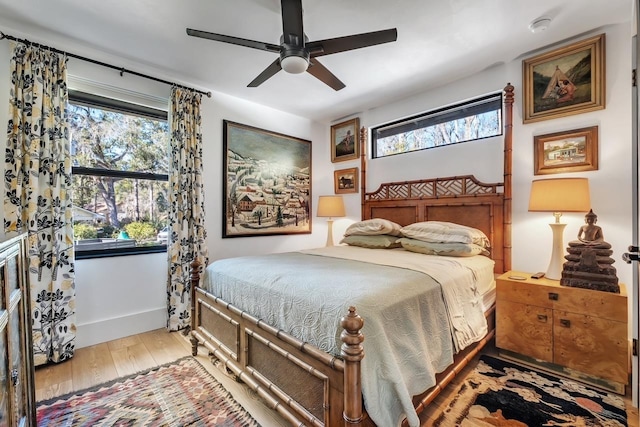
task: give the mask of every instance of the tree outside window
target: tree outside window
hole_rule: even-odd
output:
[[[76,258],[154,252],[166,249],[166,239],[159,239],[158,234],[166,225],[168,210],[168,164],[169,136],[166,112],[72,91],[67,111],[70,125],[71,149],[73,159],[72,176],[73,180],[72,191]]]

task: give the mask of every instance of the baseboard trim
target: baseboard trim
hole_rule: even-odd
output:
[[[77,325],[76,348],[81,348],[149,331],[165,327],[167,311],[165,307],[120,317],[97,321],[80,325]]]

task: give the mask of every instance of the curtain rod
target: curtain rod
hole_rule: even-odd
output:
[[[24,39],[21,39],[4,33],[0,31],[0,40],[8,39],[9,40],[20,42],[49,50],[61,54],[105,67],[120,71],[119,72],[122,77],[126,73],[134,75],[169,85],[191,90],[211,98],[212,94],[210,91],[206,92],[186,86],[134,71],[126,69],[123,67],[119,67],[106,63],[71,53],[54,48]]]

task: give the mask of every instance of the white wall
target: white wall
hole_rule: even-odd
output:
[[[622,263],[621,256],[632,241],[632,219],[631,214],[632,190],[631,181],[632,127],[631,104],[631,24],[612,26],[606,29],[606,109],[598,111],[524,125],[521,124],[522,109],[519,103],[515,118],[517,125],[514,129],[514,185],[518,188],[528,190],[527,186],[534,177],[533,172],[532,140],[534,135],[545,134],[595,125],[599,126],[599,170],[580,173],[554,175],[559,177],[582,176],[589,178],[592,209],[598,216],[598,223],[603,229],[605,240],[611,243],[619,280],[625,284],[631,295],[632,266]],[[528,192],[518,197],[514,194],[513,210],[514,266],[526,271],[545,270],[544,264],[540,264],[551,244],[551,233],[540,233],[548,221],[548,214],[527,212]],[[568,223],[565,234],[565,240],[576,238],[579,227],[584,223],[584,216],[576,214],[564,214],[564,222]],[[520,99],[521,93],[517,92],[516,96]]]

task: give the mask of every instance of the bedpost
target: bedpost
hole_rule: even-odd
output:
[[[351,306],[347,315],[341,319],[341,325],[343,329],[341,336],[343,343],[341,349],[341,355],[344,360],[344,408],[343,413],[344,425],[350,427],[362,426],[363,415],[362,398],[361,375],[361,362],[364,356],[364,351],[362,345],[364,337],[361,331],[364,321],[357,313],[355,307]]]
[[[359,133],[360,155],[361,166],[360,171],[360,179],[361,209],[361,219],[365,219],[364,211],[365,205],[366,181],[366,130],[364,126],[362,126]]]
[[[190,265],[191,269],[190,276],[191,287],[190,291],[191,303],[191,309],[190,313],[191,317],[191,331],[197,331],[196,316],[196,289],[199,285],[200,281],[200,268],[201,264],[196,258]],[[190,339],[192,346],[192,355],[195,356],[197,355],[198,347],[198,340],[192,335]]]
[[[514,86],[509,83],[504,87],[505,120],[504,125],[505,129],[504,142],[504,202],[503,207],[504,227],[503,231],[504,237],[504,271],[511,270],[511,237],[512,219],[511,215],[512,209],[512,162],[513,114],[514,92]]]

